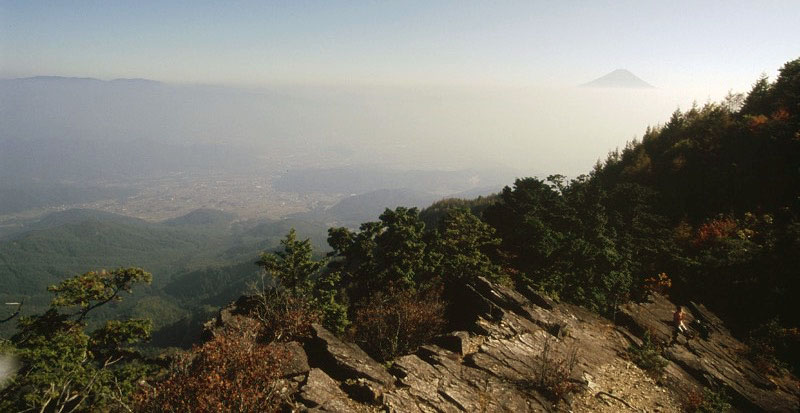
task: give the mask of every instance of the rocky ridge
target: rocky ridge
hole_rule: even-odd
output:
[[[642,303],[630,303],[622,307],[615,323],[579,307],[557,302],[532,290],[521,292],[480,279],[476,284],[465,289],[465,310],[475,319],[465,330],[448,333],[419,348],[414,354],[403,356],[386,365],[376,362],[355,344],[344,342],[321,326],[314,325],[314,337],[301,345],[287,343],[300,361],[286,371],[287,410],[315,412],[517,412],[590,411],[673,412],[684,411],[687,400],[702,392],[703,387],[722,389],[730,396],[734,411],[797,411],[800,391],[793,376],[769,377],[761,373],[744,357],[745,345],[732,337],[721,321],[704,306],[692,303],[687,310],[689,320],[702,319],[709,328],[708,335],[693,334],[672,340],[672,313],[675,307],[666,297],[654,294]],[[641,345],[645,332],[661,347],[666,366],[660,375],[646,372],[630,361],[628,348]],[[221,310],[217,319],[207,325],[210,332],[231,318],[244,315],[251,303],[244,297],[235,303]],[[557,384],[558,398],[553,397],[553,383]],[[558,378],[549,382],[540,378],[549,376]]]

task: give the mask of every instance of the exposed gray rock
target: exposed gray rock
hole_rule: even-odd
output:
[[[358,407],[348,396],[348,395],[339,388],[339,384],[320,369],[315,368],[310,370],[305,384],[297,395],[297,398],[311,410],[308,411],[318,411],[344,413],[355,411]]]
[[[362,378],[352,380],[348,380],[343,383],[342,387],[351,398],[356,401],[369,404],[379,404],[379,403],[384,393],[384,387],[372,381]]]
[[[546,295],[535,290],[531,286],[527,286],[522,290],[522,294],[533,304],[542,308],[546,310],[551,310],[557,305],[556,302]]]
[[[641,303],[630,303],[622,307],[619,320],[640,337],[648,330],[652,337],[665,346],[662,355],[671,362],[666,371],[668,383],[677,388],[686,388],[688,384],[694,382],[707,386],[721,387],[732,395],[735,406],[744,411],[765,411],[784,412],[797,411],[799,395],[796,379],[787,375],[780,377],[769,377],[760,371],[743,355],[747,349],[743,343],[733,338],[720,320],[704,306],[693,303],[688,307],[686,324],[690,326],[695,318],[701,318],[711,332],[705,339],[696,331],[690,330],[688,335],[672,341],[672,316],[676,306],[662,295],[651,295],[648,301]]]
[[[206,340],[212,339],[218,330],[231,323],[234,317],[243,316],[251,316],[255,311],[259,302],[256,296],[249,295],[244,295],[228,305],[220,309],[216,317],[204,323],[203,328],[202,338]]]
[[[477,291],[496,305],[502,309],[509,310],[524,316],[527,312],[526,308],[530,302],[523,296],[515,291],[503,286],[493,284],[483,277],[478,277],[474,284]]]
[[[462,357],[477,351],[485,336],[477,336],[465,331],[454,331],[435,338],[433,342],[441,347],[458,354]]]
[[[394,384],[394,377],[387,372],[385,368],[370,357],[355,344],[343,342],[332,333],[320,325],[312,325],[314,337],[307,345],[306,350],[314,365],[320,366],[333,377],[340,380],[346,380],[351,379],[355,380],[363,378],[383,386],[390,387]]]
[[[290,377],[307,374],[310,370],[306,353],[300,343],[296,342],[289,342],[287,343],[276,343],[275,345],[277,346],[287,354],[288,361],[281,364],[281,375],[284,377]]]
[[[286,376],[305,377],[295,397],[306,411],[348,412],[357,411],[421,412],[521,412],[618,410],[630,405],[637,411],[679,411],[688,394],[705,386],[722,386],[733,396],[734,409],[740,411],[797,411],[798,391],[793,377],[766,377],[744,357],[746,346],[733,338],[720,320],[704,306],[693,303],[688,306],[686,324],[701,318],[709,333],[707,339],[696,333],[672,341],[674,304],[662,296],[652,296],[648,302],[624,304],[614,322],[579,307],[554,301],[538,292],[527,290],[523,294],[480,278],[474,285],[464,289],[465,313],[469,312],[467,331],[455,331],[438,337],[412,354],[396,358],[388,369],[371,358],[355,344],[344,342],[319,325],[313,326],[313,337],[301,347],[296,343],[282,344],[298,359],[287,367]],[[663,346],[662,355],[668,362],[662,376],[651,378],[628,360],[628,346],[641,344],[645,332],[649,332],[653,341]],[[560,384],[579,392],[573,397],[569,395],[560,400],[549,400],[539,380],[542,374],[561,370]],[[225,324],[226,317],[246,312],[247,302],[243,301],[221,311],[211,330]],[[629,381],[637,381],[626,388],[619,388]]]

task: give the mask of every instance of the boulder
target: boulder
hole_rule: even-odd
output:
[[[301,344],[297,342],[290,342],[286,343],[277,343],[273,344],[286,354],[287,361],[281,364],[281,377],[292,377],[307,374],[310,370],[307,356]]]
[[[258,307],[259,301],[256,296],[249,295],[245,295],[240,297],[235,301],[222,308],[218,311],[217,316],[203,324],[203,328],[202,339],[207,340],[213,338],[215,334],[229,324],[235,317],[244,316],[252,316]]]
[[[320,369],[315,368],[310,370],[306,382],[302,387],[297,395],[297,399],[310,409],[310,411],[318,411],[342,413],[346,413],[358,410],[357,404],[350,399],[346,393],[339,388],[339,383],[334,380]]]
[[[457,354],[463,357],[477,351],[482,340],[482,336],[477,336],[465,331],[455,331],[436,337],[433,341],[433,343]]]
[[[342,381],[350,379],[355,380],[364,378],[382,386],[391,387],[394,382],[394,377],[380,364],[374,360],[355,344],[342,341],[329,331],[320,325],[312,325],[313,337],[306,346],[306,350],[314,365],[321,367],[333,377]]]

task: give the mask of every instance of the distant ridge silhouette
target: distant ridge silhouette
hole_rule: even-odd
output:
[[[21,83],[30,82],[49,82],[65,84],[72,83],[98,83],[118,84],[141,85],[162,85],[160,81],[138,78],[120,78],[109,80],[103,80],[90,77],[78,77],[56,76],[51,76],[37,76],[20,78],[0,79],[0,81]]]
[[[646,82],[629,71],[625,69],[617,69],[601,77],[579,86],[584,87],[611,88],[638,88],[642,89],[649,88],[654,88],[654,86]]]

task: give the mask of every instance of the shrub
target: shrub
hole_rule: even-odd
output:
[[[357,308],[353,325],[350,331],[352,339],[371,355],[381,361],[389,360],[403,354],[408,354],[440,332],[445,325],[444,314],[445,306],[441,299],[441,289],[435,288],[420,292],[412,290],[390,288],[385,292],[374,293]]]
[[[705,387],[702,392],[693,391],[688,394],[687,399],[684,405],[686,411],[690,413],[725,413],[731,410],[730,397],[722,390],[713,390]]]
[[[738,228],[738,224],[734,219],[727,217],[721,217],[709,221],[701,225],[694,240],[694,245],[699,246],[706,245],[715,241],[732,236]]]
[[[185,354],[175,363],[169,376],[161,382],[143,389],[135,397],[138,411],[185,412],[215,412],[226,411],[249,412],[273,412],[278,411],[282,401],[280,390],[282,386],[279,366],[287,361],[288,353],[274,345],[265,344],[259,341],[260,329],[259,322],[251,318],[235,317],[225,329],[211,340]]]
[[[315,282],[313,293],[313,303],[315,307],[321,315],[323,325],[338,336],[343,335],[350,323],[348,316],[348,307],[346,294],[338,289],[341,279],[341,273],[334,271],[329,271],[323,273]]]
[[[749,349],[746,354],[762,374],[780,375],[780,370],[784,368],[797,371],[800,364],[800,328],[784,328],[777,317],[750,332],[747,342]]]
[[[567,394],[576,390],[576,384],[570,379],[577,361],[577,348],[570,348],[565,356],[559,357],[553,349],[553,344],[554,338],[548,335],[543,342],[542,352],[535,358],[537,375],[535,381],[531,383],[534,387],[552,400],[556,401],[561,399]]]
[[[320,322],[322,318],[322,314],[314,305],[313,301],[310,297],[294,294],[286,290],[270,289],[264,289],[256,295],[259,302],[255,315],[262,325],[265,341],[290,341],[311,337],[311,325]]]
[[[320,271],[325,267],[326,261],[312,261],[313,252],[310,240],[297,241],[295,229],[291,229],[285,239],[281,241],[283,251],[263,253],[257,264],[264,269],[260,286],[252,285],[257,297],[261,303],[258,314],[272,340],[293,339],[307,336],[312,323],[321,322],[329,329],[338,335],[342,334],[349,323],[347,316],[347,305],[343,302],[340,284],[342,275],[336,271]],[[269,286],[265,277],[269,277]]]
[[[661,350],[658,345],[653,342],[649,331],[646,331],[643,336],[641,346],[631,345],[628,350],[631,360],[641,368],[650,373],[658,375],[662,374],[668,362],[661,356]]]

